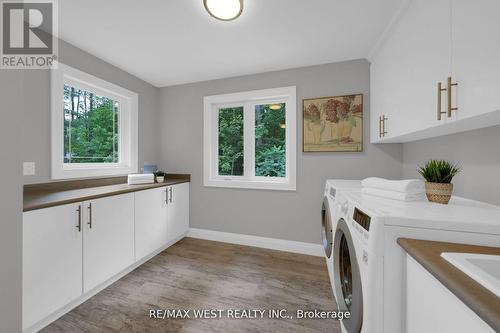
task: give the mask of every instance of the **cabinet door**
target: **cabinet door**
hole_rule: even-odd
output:
[[[500,44],[498,35],[500,31],[500,20],[498,16],[500,12],[500,0],[479,0],[475,1],[465,0],[452,0],[452,7],[452,60],[453,80],[459,83],[454,93],[456,93],[458,110],[458,118],[464,118],[488,112],[500,110]]]
[[[165,245],[168,243],[167,234],[167,187],[162,187],[149,190],[141,191],[135,193],[135,255],[136,261],[139,260]]]
[[[451,47],[450,28],[450,0],[415,0],[410,2],[373,60],[371,69],[372,111],[372,141],[378,140],[378,116],[384,114],[388,116],[386,138],[413,132],[421,129],[438,125],[437,114],[437,82],[445,83],[450,70],[450,51]],[[443,93],[443,102],[446,95]]]
[[[122,270],[134,263],[134,193],[118,195],[84,202],[84,221],[83,256],[84,278],[84,293],[88,291],[109,279]]]
[[[183,183],[168,187],[168,205],[167,210],[168,214],[167,221],[167,230],[168,240],[172,241],[188,232],[189,226],[189,183]]]
[[[413,333],[469,332],[480,333],[494,333],[493,329],[459,299],[445,286],[439,281],[428,271],[407,254],[406,265],[406,333]]]
[[[371,142],[376,142],[384,138],[380,136],[381,128],[380,117],[384,116],[387,117],[386,126],[387,133],[386,137],[397,135],[400,127],[392,125],[399,123],[397,117],[401,115],[401,111],[393,114],[394,111],[403,109],[404,105],[405,93],[401,88],[400,82],[407,79],[396,64],[391,65],[395,61],[394,56],[397,56],[396,51],[392,51],[392,45],[387,45],[382,49],[374,62],[372,62],[370,69],[370,108],[370,132]]]
[[[27,329],[49,315],[82,295],[82,233],[79,229],[79,208],[82,204],[69,204],[61,206],[31,211],[23,214],[23,329]]]

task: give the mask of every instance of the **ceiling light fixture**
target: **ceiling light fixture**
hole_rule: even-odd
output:
[[[273,104],[268,107],[272,110],[280,110],[282,108],[281,104]]]
[[[207,12],[213,17],[219,20],[226,21],[230,21],[234,20],[240,16],[243,10],[243,0],[204,0],[204,6]]]

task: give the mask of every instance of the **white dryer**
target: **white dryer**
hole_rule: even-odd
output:
[[[333,258],[332,254],[333,238],[333,232],[336,228],[336,224],[338,219],[336,211],[338,208],[335,202],[336,195],[342,191],[352,191],[361,189],[361,181],[357,180],[326,180],[324,195],[322,206],[321,217],[322,243],[324,248],[326,261],[333,291]]]
[[[339,309],[351,311],[351,319],[341,321],[342,332],[396,333],[405,332],[405,297],[406,293],[405,262],[405,253],[397,243],[397,239],[402,237],[489,246],[498,246],[500,242],[500,207],[460,198],[453,197],[449,205],[424,202],[403,202],[364,195],[359,191],[343,191],[336,196],[336,203],[339,207],[333,241],[333,271],[334,291]]]

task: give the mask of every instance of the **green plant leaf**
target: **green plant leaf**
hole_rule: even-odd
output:
[[[420,166],[417,170],[422,177],[428,182],[439,183],[451,183],[452,180],[461,170],[460,166],[444,160],[429,160],[424,166]]]

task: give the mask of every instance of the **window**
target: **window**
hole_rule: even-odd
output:
[[[234,187],[261,189],[295,190],[296,128],[296,87],[291,87],[280,88],[204,97],[204,186]]]
[[[64,151],[63,156],[65,164],[82,163],[118,163],[119,144],[118,146],[119,132],[118,128],[119,122],[120,103],[109,98],[102,96],[83,90],[68,85],[64,85]]]
[[[137,94],[88,74],[59,63],[58,69],[52,69],[52,175],[53,179],[97,176],[116,175],[137,172],[137,107],[138,99]]]

